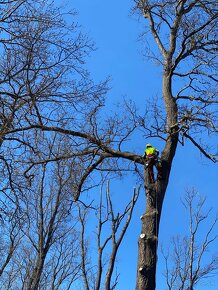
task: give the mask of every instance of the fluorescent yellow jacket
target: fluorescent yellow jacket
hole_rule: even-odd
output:
[[[159,151],[153,147],[148,147],[147,149],[146,147],[145,154],[146,156],[153,155],[158,155],[158,153]]]

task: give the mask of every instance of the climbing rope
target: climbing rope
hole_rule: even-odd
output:
[[[158,195],[156,191],[156,205],[155,212],[156,218],[155,216],[156,220],[156,250],[157,250],[158,236],[158,223],[157,225],[158,219],[158,207],[157,209],[158,201]]]

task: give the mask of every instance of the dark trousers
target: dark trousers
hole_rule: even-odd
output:
[[[157,158],[155,157],[149,157],[151,158],[146,158],[146,164],[148,171],[148,178],[150,183],[154,183],[155,182],[154,173],[154,166],[156,167],[157,171],[157,179],[163,178],[162,177],[162,168],[160,163],[159,163]]]

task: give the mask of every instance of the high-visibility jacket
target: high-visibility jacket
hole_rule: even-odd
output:
[[[146,148],[145,152],[145,156],[155,156],[153,155],[157,156],[159,152],[156,148],[152,147],[147,147],[149,148]]]

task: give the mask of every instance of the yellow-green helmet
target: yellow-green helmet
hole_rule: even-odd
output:
[[[146,148],[151,147],[153,146],[150,144],[146,144]]]

